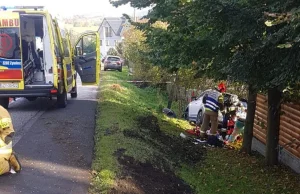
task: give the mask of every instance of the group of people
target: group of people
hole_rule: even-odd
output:
[[[227,144],[234,142],[237,138],[243,131],[246,117],[246,109],[242,111],[237,108],[242,105],[238,101],[230,107],[226,107],[224,103],[224,94],[226,90],[225,84],[221,83],[214,89],[210,91],[203,97],[203,101],[205,108],[203,117],[203,121],[200,130],[200,139],[207,139],[207,143],[210,145],[216,146],[220,145],[220,140]],[[218,131],[219,122],[218,121],[218,113],[220,110],[224,117],[223,126],[226,126],[225,130]]]

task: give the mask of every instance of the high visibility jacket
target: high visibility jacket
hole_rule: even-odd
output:
[[[11,118],[7,110],[1,106],[0,107],[0,175],[6,173],[10,171],[10,166],[11,166],[9,161],[11,157],[13,151],[12,148],[12,137],[14,133],[14,129],[12,123]]]
[[[219,104],[222,103],[220,104],[224,103],[223,100],[224,102],[223,95],[221,93],[216,90],[212,90],[208,92],[205,98],[206,99],[205,102],[205,109],[209,111],[218,112],[219,108],[220,110]]]

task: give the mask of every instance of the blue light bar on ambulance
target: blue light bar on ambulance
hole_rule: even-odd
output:
[[[44,6],[0,6],[0,10],[16,9],[34,9],[35,10],[40,9],[44,9]]]

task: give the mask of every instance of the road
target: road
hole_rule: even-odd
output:
[[[94,142],[93,138],[95,126],[95,119],[97,87],[91,86],[82,86],[79,82],[78,87],[78,99],[72,99],[69,96],[68,106],[64,109],[59,109],[55,107],[55,100],[51,101],[43,98],[30,102],[21,98],[9,105],[9,112],[11,113],[16,133],[14,140],[14,150],[19,158],[23,169],[20,174],[0,176],[0,194],[7,194],[24,193],[29,194],[33,193],[52,194],[82,194],[87,193],[90,182],[90,170],[92,159]]]

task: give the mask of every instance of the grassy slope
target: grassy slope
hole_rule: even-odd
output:
[[[124,130],[132,130],[137,129],[136,118],[142,115],[154,115],[158,117],[161,130],[166,134],[172,137],[178,136],[180,132],[185,129],[191,128],[187,122],[175,119],[170,119],[156,112],[160,104],[166,105],[166,99],[154,89],[150,88],[144,89],[140,89],[129,83],[123,82],[118,83],[108,82],[102,82],[98,108],[98,115],[95,139],[96,143],[95,148],[95,158],[93,163],[94,177],[91,189],[91,193],[107,193],[112,186],[121,169],[114,155],[115,151],[120,148],[126,148],[126,155],[132,156],[137,160],[144,162],[146,161],[155,162],[155,156],[158,156],[161,151],[160,149],[150,144],[151,141],[142,141],[138,139],[124,136]],[[172,168],[181,178],[191,185],[196,193],[210,194],[219,193],[226,194],[245,193],[249,194],[264,193],[296,194],[300,192],[299,176],[281,168],[272,168],[268,169],[264,168],[263,159],[259,157],[242,156],[234,151],[219,149],[210,149],[205,156],[205,161],[199,163],[194,166],[184,162],[182,162],[180,167]],[[107,72],[102,76],[102,80],[128,80],[126,68],[122,73],[116,72]],[[177,157],[169,157],[170,165]]]

